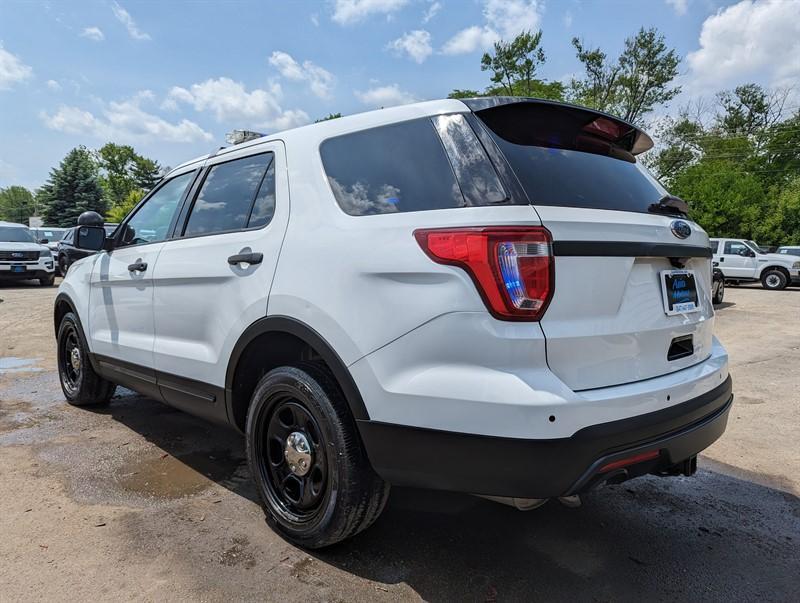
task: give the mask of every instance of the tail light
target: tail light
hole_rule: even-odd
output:
[[[542,317],[552,296],[554,284],[550,233],[544,227],[472,227],[470,228],[417,230],[413,233],[422,248],[435,262],[460,267],[467,272],[475,283],[488,309],[495,317],[503,320],[534,321]]]

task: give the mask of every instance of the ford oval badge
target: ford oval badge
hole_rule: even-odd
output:
[[[690,225],[686,222],[682,220],[673,220],[670,225],[672,233],[677,237],[681,239],[687,239],[691,234],[691,229]]]

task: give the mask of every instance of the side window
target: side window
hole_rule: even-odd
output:
[[[717,241],[710,241],[710,246],[712,250],[712,251],[715,255],[718,251],[719,247],[719,242]]]
[[[74,234],[74,229],[69,229],[62,240],[66,243],[72,243]]]
[[[356,216],[463,207],[465,203],[446,153],[430,119],[425,118],[365,130],[328,139],[320,147],[321,158],[335,199],[345,213]]]
[[[209,171],[192,206],[183,236],[194,236],[239,230],[250,227],[262,226],[268,223],[274,213],[275,197],[275,174],[273,164],[274,153],[263,153],[214,165]]]
[[[126,224],[118,245],[123,246],[155,242],[164,240],[167,236],[172,219],[187,187],[191,182],[194,176],[194,171],[176,177],[163,184],[136,212]]]
[[[727,254],[738,255],[742,249],[746,249],[745,244],[733,241],[726,241],[724,249],[724,253]]]

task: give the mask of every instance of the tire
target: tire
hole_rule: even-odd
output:
[[[58,260],[58,265],[62,276],[66,276],[66,274],[69,268],[69,264],[65,255],[61,255]]]
[[[788,285],[788,277],[779,269],[769,269],[762,273],[761,279],[762,287],[769,290],[782,290]]]
[[[719,282],[718,286],[714,292],[712,300],[713,304],[721,304],[724,298],[725,282],[723,278]]]
[[[383,511],[391,487],[376,474],[369,463],[352,416],[340,388],[326,367],[313,363],[276,368],[265,375],[255,389],[248,411],[245,434],[248,462],[269,526],[292,543],[311,550],[326,547],[351,537],[370,526]]]
[[[39,281],[40,286],[44,286],[49,287],[54,285],[55,279],[55,273],[54,273],[49,276],[50,277],[40,278]]]
[[[64,315],[59,326],[57,340],[57,361],[60,381],[63,393],[70,404],[76,406],[87,406],[107,404],[115,391],[116,385],[100,377],[94,370],[89,360],[88,349],[81,329],[74,313],[69,312]],[[77,364],[76,364],[73,350],[77,350]]]

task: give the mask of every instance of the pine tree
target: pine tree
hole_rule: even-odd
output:
[[[48,181],[40,190],[37,199],[41,196],[42,208],[42,216],[47,224],[63,227],[76,226],[78,216],[85,211],[95,211],[104,216],[108,208],[98,178],[98,167],[90,151],[81,146],[70,151],[58,167],[51,171]]]

